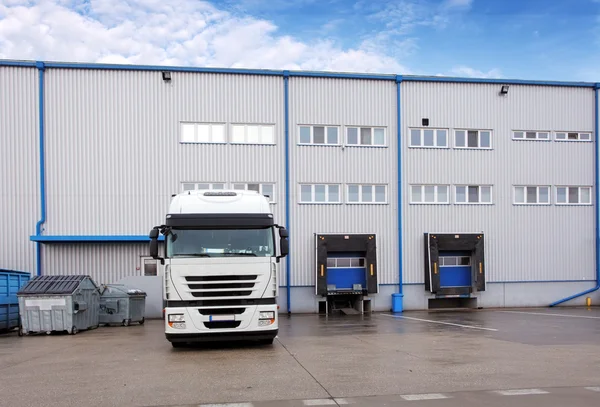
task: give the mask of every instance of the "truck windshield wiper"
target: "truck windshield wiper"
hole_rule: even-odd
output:
[[[187,253],[183,254],[178,254],[174,256],[181,257],[212,257],[208,254],[202,253],[193,254],[195,253]]]
[[[229,253],[224,253],[224,255],[235,256],[235,255],[242,256],[251,256],[256,257],[256,254],[252,253],[239,253],[231,252]]]

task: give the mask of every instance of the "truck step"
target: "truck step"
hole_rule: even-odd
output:
[[[340,308],[339,311],[344,314],[347,315],[356,315],[360,314],[360,312],[353,308]]]

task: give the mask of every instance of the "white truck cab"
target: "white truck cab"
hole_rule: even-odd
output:
[[[235,190],[197,190],[183,192],[173,196],[164,225],[154,227],[150,233],[150,255],[159,261],[164,279],[163,292],[165,330],[166,338],[175,348],[190,342],[233,340],[252,340],[271,344],[278,333],[278,276],[280,260],[288,254],[289,248],[287,229],[275,224],[268,199],[255,191]],[[164,235],[165,242],[163,256],[158,256],[158,234]],[[275,229],[280,237],[277,245]]]

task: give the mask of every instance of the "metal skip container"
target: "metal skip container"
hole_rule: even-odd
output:
[[[17,295],[18,290],[30,280],[30,273],[18,271],[0,269],[0,332],[9,331],[20,326],[19,321],[19,307]]]
[[[82,330],[93,329],[99,327],[99,309],[100,293],[97,285],[89,276],[81,275],[58,275],[54,276],[39,276],[32,279],[18,291],[19,311],[22,325],[20,330],[21,334],[62,332],[66,331],[70,334],[75,334]]]
[[[110,284],[106,285],[102,285],[100,290],[101,294],[100,300],[99,323],[103,325],[121,324],[127,326],[134,322],[141,324],[145,323],[145,303],[146,293],[138,289],[129,288],[124,285],[116,284]]]

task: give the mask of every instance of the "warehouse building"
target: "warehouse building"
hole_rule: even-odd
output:
[[[364,294],[362,305],[373,310],[422,309],[451,306],[485,307],[546,306],[582,292],[586,293],[562,304],[583,304],[587,297],[598,298],[597,138],[598,126],[597,83],[582,83],[310,72],[0,61],[0,184],[4,237],[0,267],[42,274],[89,274],[99,283],[127,282],[149,290],[149,301],[161,309],[160,283],[155,260],[148,256],[148,231],[163,222],[172,193],[192,189],[252,189],[269,196],[276,222],[289,228],[291,249],[280,274],[280,303],[282,312],[320,312],[335,304],[327,301],[344,290]]]

